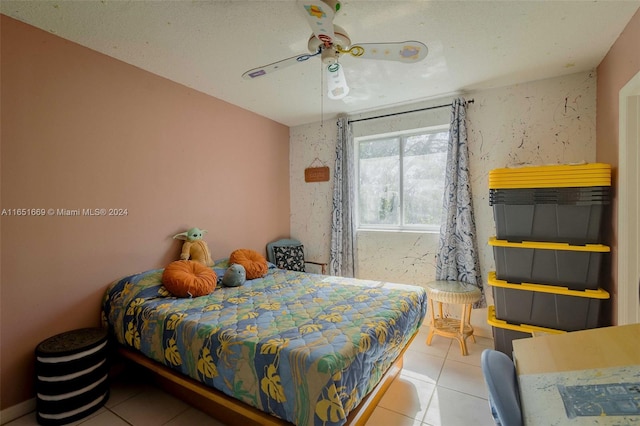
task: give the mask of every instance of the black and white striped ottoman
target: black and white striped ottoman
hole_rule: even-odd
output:
[[[102,407],[109,398],[109,388],[108,335],[106,329],[94,328],[85,328],[62,333],[45,340],[36,347],[36,410],[38,423],[42,425],[62,425],[82,419]]]

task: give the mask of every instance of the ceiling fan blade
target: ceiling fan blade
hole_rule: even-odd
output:
[[[340,6],[340,2],[327,0],[327,2],[319,0],[300,0],[299,3],[303,8],[305,16],[314,34],[321,42],[329,44],[333,43],[335,37],[333,25],[333,19],[335,15],[334,8],[337,12]],[[331,4],[335,2],[335,6]]]
[[[303,62],[307,60],[320,54],[320,48],[316,53],[310,54],[302,54],[282,60],[273,63],[249,70],[242,74],[243,79],[253,79],[267,74],[272,73],[280,69],[288,67],[300,62]]]
[[[406,41],[402,42],[380,43],[368,43],[356,44],[346,51],[353,56],[368,59],[385,60],[398,61],[408,63],[413,63],[423,60],[428,55],[428,49],[425,44],[417,41]]]

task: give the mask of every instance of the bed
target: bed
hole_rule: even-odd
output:
[[[363,424],[372,408],[362,411],[367,400],[377,400],[401,367],[402,353],[419,329],[426,312],[426,291],[417,286],[353,279],[283,270],[271,265],[264,277],[246,281],[241,287],[218,287],[210,295],[193,298],[174,298],[161,284],[162,269],[147,271],[114,281],[108,288],[103,299],[103,318],[124,356],[152,370],[164,381],[178,386],[180,394],[198,407],[215,416],[224,410],[245,418],[244,424],[342,425],[347,424]],[[228,265],[223,260],[213,267],[220,278]]]

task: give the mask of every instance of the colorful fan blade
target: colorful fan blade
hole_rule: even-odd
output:
[[[406,42],[384,43],[366,43],[353,45],[348,51],[352,56],[368,59],[385,60],[397,61],[409,63],[413,63],[423,60],[428,55],[428,49],[426,45],[417,41],[404,41]]]
[[[250,70],[244,73],[242,76],[245,79],[253,79],[276,71],[283,68],[288,67],[297,63],[306,61],[311,58],[320,54],[320,49],[318,52],[311,54],[303,54],[292,57]]]
[[[314,34],[321,42],[331,44],[335,38],[333,26],[333,20],[335,13],[331,6],[320,0],[303,0],[298,3],[303,7],[305,16]]]

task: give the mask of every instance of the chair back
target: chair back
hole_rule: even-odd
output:
[[[489,401],[496,424],[503,426],[522,426],[523,424],[519,392],[515,367],[513,361],[505,354],[499,351],[490,349],[485,349],[481,355],[481,366],[483,374],[489,393]]]
[[[266,248],[267,254],[267,260],[275,265],[276,261],[274,251],[274,247],[278,246],[279,247],[299,246],[303,244],[299,240],[293,239],[281,239],[276,241],[268,243]]]

